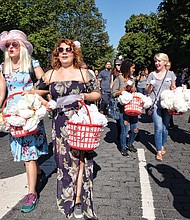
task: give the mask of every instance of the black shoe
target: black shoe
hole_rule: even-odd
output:
[[[136,154],[137,150],[133,145],[127,145],[127,149],[131,152],[135,152]]]
[[[129,157],[129,155],[127,149],[123,149],[121,152],[121,155],[124,156]]]
[[[169,128],[169,130],[174,130],[172,129],[178,128],[178,125],[170,125]]]

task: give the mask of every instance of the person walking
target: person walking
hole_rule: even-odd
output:
[[[150,73],[149,78],[148,76],[146,90],[148,95],[152,98],[154,105],[152,116],[153,121],[154,125],[154,133],[155,145],[157,152],[156,156],[156,160],[162,161],[164,153],[165,154],[166,153],[165,146],[167,140],[168,132],[168,128],[170,120],[170,114],[169,114],[167,109],[163,109],[161,106],[160,101],[160,96],[163,90],[172,90],[176,88],[175,82],[176,78],[175,73],[174,75],[173,71],[167,70],[166,66],[169,61],[168,55],[164,53],[157,53],[154,57],[154,59],[156,70]]]
[[[107,115],[107,106],[109,99],[111,95],[111,71],[112,65],[110,61],[107,61],[105,65],[105,69],[99,72],[98,78],[100,81],[100,86],[102,97],[100,101],[100,112],[106,115]]]
[[[1,87],[0,92],[1,92],[0,99],[0,106],[1,106],[5,97],[7,88],[8,92],[8,96],[17,92],[25,92],[33,88],[33,83],[31,74],[29,73],[32,68],[35,76],[38,80],[44,73],[38,61],[39,60],[32,60],[31,55],[33,51],[33,47],[31,43],[27,40],[27,36],[22,31],[18,30],[12,30],[10,31],[5,31],[0,34],[0,48],[4,53],[5,57],[5,61],[1,64],[0,69],[0,83]],[[26,213],[32,211],[35,207],[39,199],[36,188],[37,180],[44,178],[45,174],[40,168],[36,160],[42,155],[48,154],[48,146],[43,122],[42,120],[38,125],[38,133],[27,136],[16,138],[10,134],[9,137],[11,149],[14,159],[14,161],[24,161],[24,165],[25,165],[28,183],[28,194],[25,196],[21,211]],[[14,98],[14,102],[20,98],[20,95]],[[12,103],[11,99],[8,104]]]
[[[114,81],[121,73],[120,69],[121,67],[122,60],[118,59],[115,59],[114,62],[114,67],[111,74],[112,79],[111,80],[111,88],[113,87],[113,83]],[[120,141],[120,137],[121,129],[119,120],[120,119],[116,120],[117,134],[117,141]],[[112,91],[112,96],[113,94],[113,89]],[[114,95],[115,97],[115,94]]]
[[[125,114],[124,111],[124,106],[120,104],[119,103],[120,114],[119,119],[121,131],[120,133],[120,137],[121,155],[129,157],[129,151],[133,152],[137,152],[137,150],[133,145],[134,142],[138,132],[138,116],[130,116]],[[135,70],[135,65],[134,63],[130,61],[124,60],[121,65],[121,72],[122,74],[115,78],[112,88],[112,92],[114,97],[117,97],[121,95],[123,91],[127,91],[132,93],[136,92],[135,83],[131,76],[132,76]],[[128,141],[126,140],[129,130],[130,130]]]
[[[147,82],[147,78],[145,74],[145,72],[143,69],[141,72],[140,70],[140,74],[136,77],[136,82],[137,92],[139,92],[143,94],[144,95],[146,95],[146,90],[145,92]]]
[[[101,95],[99,88],[95,82],[97,80],[85,69],[81,68],[82,60],[82,56],[80,48],[77,47],[71,39],[62,39],[57,42],[52,54],[52,70],[49,70],[45,75],[43,84],[49,84],[51,98],[56,102],[58,98],[64,97],[68,97],[73,94],[82,96],[75,101],[63,107],[58,107],[53,111],[52,134],[52,140],[54,148],[54,155],[57,167],[57,202],[58,208],[67,218],[71,218],[74,214],[74,218],[97,219],[93,207],[93,191],[92,193],[93,185],[93,152],[72,149],[68,143],[68,133],[66,128],[67,122],[66,122],[72,115],[78,111],[78,101],[89,101],[91,102],[100,99]],[[43,104],[50,110],[49,101],[44,100]]]

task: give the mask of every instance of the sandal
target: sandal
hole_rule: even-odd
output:
[[[162,161],[163,157],[162,159],[162,153],[161,152],[157,152],[156,156],[156,160],[161,161]]]
[[[166,154],[166,151],[164,147],[162,147],[161,154],[164,155]]]

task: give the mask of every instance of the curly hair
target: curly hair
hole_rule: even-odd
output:
[[[57,70],[61,67],[61,63],[58,57],[59,55],[58,51],[57,50],[58,47],[63,43],[64,43],[70,46],[72,50],[73,56],[74,54],[73,66],[76,68],[80,68],[81,65],[83,61],[82,54],[80,48],[77,48],[73,41],[69,39],[59,39],[52,53],[52,62],[51,64],[53,69]]]

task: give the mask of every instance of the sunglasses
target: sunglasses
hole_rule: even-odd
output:
[[[15,49],[19,48],[20,44],[17,42],[7,42],[5,45],[6,48],[9,48],[12,44],[12,47],[17,48]]]
[[[121,66],[121,64],[116,64],[116,66]]]
[[[59,53],[63,53],[65,51],[67,53],[71,53],[72,52],[72,48],[70,47],[65,48],[61,47],[58,47],[57,50]]]

